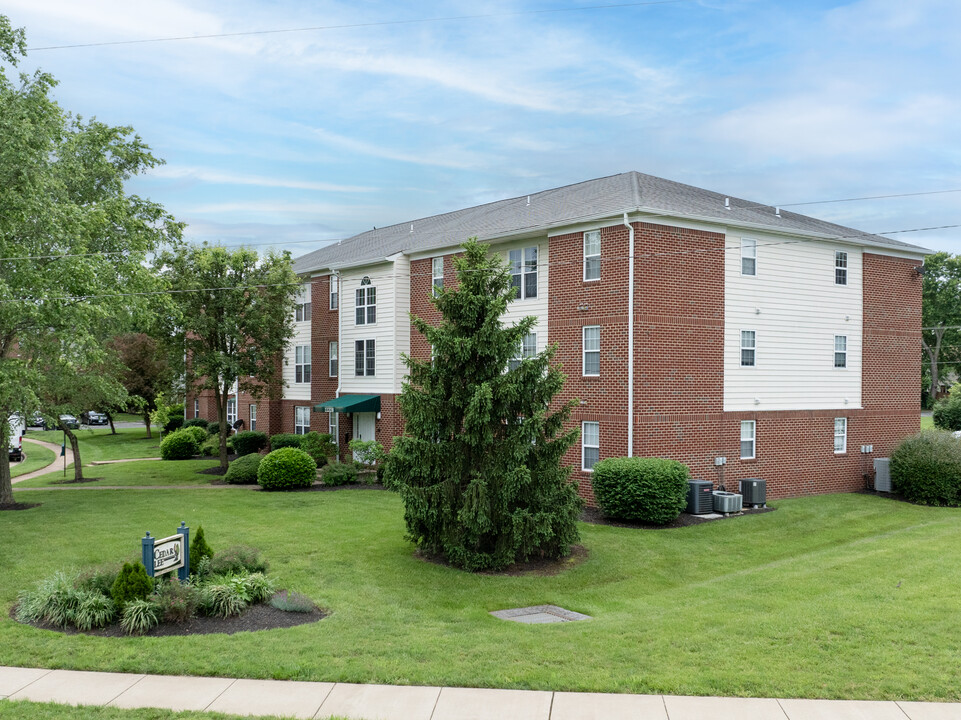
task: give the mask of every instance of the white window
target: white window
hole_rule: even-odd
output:
[[[199,399],[195,397],[194,402],[194,418],[200,417],[199,416]]]
[[[835,284],[840,285],[847,285],[847,277],[848,257],[846,252],[836,251],[835,254]]]
[[[522,340],[518,348],[518,353],[516,357],[512,358],[509,362],[509,369],[513,370],[519,367],[523,359],[535,357],[537,352],[536,347],[537,343],[537,339],[536,333],[528,333]]]
[[[257,422],[257,405],[252,403],[249,407],[249,428],[251,431],[255,431]]]
[[[311,379],[311,345],[304,345],[302,346],[295,346],[295,383],[310,383]]]
[[[516,293],[514,298],[518,299],[533,298],[537,296],[537,258],[538,248],[536,246],[527,248],[509,251],[509,263],[511,271],[511,281]]]
[[[582,470],[587,471],[591,471],[594,465],[599,459],[599,422],[582,422],[582,431],[581,435],[582,447]]]
[[[375,376],[375,339],[355,341],[355,376]]]
[[[331,310],[338,309],[339,301],[338,291],[339,285],[338,277],[335,275],[330,275],[330,301],[329,306]]]
[[[582,375],[587,376],[600,376],[600,326],[587,326],[582,328]]]
[[[847,429],[847,418],[835,418],[834,423],[834,452],[837,454],[846,453]]]
[[[298,406],[294,408],[294,433],[298,435],[306,435],[310,430],[310,408],[305,406]]]
[[[756,362],[756,335],[755,331],[749,331],[741,330],[741,336],[740,365],[745,367],[750,366],[755,366]]]
[[[375,324],[376,320],[376,288],[367,286],[369,287],[360,288],[355,291],[355,325]]]
[[[741,238],[741,274],[747,276],[756,276],[756,271],[757,245],[755,239]]]
[[[308,284],[303,287],[297,300],[297,304],[295,307],[295,322],[309,322],[311,319],[311,297],[310,292],[311,286]]]
[[[329,377],[338,377],[338,341],[331,341],[329,344]]]
[[[756,425],[754,420],[747,420],[740,423],[740,459],[755,459],[755,439]]]
[[[237,418],[237,402],[236,398],[229,398],[227,402],[227,415],[226,419],[228,424],[232,426],[236,422]]]
[[[847,344],[847,336],[834,336],[834,368],[846,368]]]
[[[592,281],[600,279],[601,267],[601,235],[599,230],[584,232],[584,260],[583,277],[584,281]]]
[[[328,414],[329,434],[331,435],[332,441],[335,445],[339,445],[338,435],[339,433],[339,413],[333,412]]]
[[[444,257],[436,257],[432,259],[432,287],[435,294],[444,286]]]

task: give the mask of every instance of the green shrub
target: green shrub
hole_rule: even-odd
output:
[[[357,462],[372,469],[384,460],[385,454],[381,443],[375,440],[367,441],[354,439],[348,443],[348,447],[353,454]]]
[[[356,465],[352,463],[333,462],[321,469],[320,476],[321,480],[325,485],[332,486],[337,486],[356,483],[357,481],[358,471]]]
[[[185,422],[185,418],[183,416],[183,410],[181,405],[178,414],[172,414],[164,425],[162,430],[166,433],[172,433],[182,428]]]
[[[95,591],[107,597],[111,597],[111,591],[114,584],[119,573],[119,569],[116,565],[106,564],[99,567],[87,570],[81,573],[76,580],[75,585],[78,589],[83,590]]]
[[[219,437],[215,435],[210,437],[201,444],[199,451],[200,456],[208,457],[218,455],[219,455]]]
[[[224,618],[240,614],[249,605],[249,598],[242,579],[219,578],[203,586],[201,590],[201,606],[205,614]]]
[[[149,596],[153,588],[153,584],[142,563],[125,563],[111,589],[111,597],[118,606],[123,607],[129,602],[135,600],[144,600]]]
[[[278,450],[274,450],[263,458],[258,469],[258,483],[265,490],[285,490],[300,487],[309,487],[316,479],[316,462],[305,452],[297,448],[285,447]]]
[[[154,601],[160,616],[165,622],[178,623],[183,623],[196,616],[201,599],[199,589],[188,583],[181,583],[175,578],[171,578],[160,583],[155,594]]]
[[[206,419],[201,418],[197,417],[198,418],[192,418],[185,421],[184,426],[185,428],[194,427],[200,427],[206,431],[208,427],[209,423]]]
[[[250,601],[256,603],[265,602],[271,598],[276,590],[273,581],[263,573],[258,572],[243,576],[242,575],[245,588]]]
[[[594,464],[591,481],[595,498],[603,512],[607,517],[661,524],[669,523],[677,518],[687,504],[689,469],[681,463],[673,460],[654,458],[609,458]]]
[[[933,419],[935,426],[943,430],[956,431],[961,430],[961,392],[954,392],[952,388],[952,393],[947,397],[935,403],[933,410]]]
[[[77,598],[78,602],[74,612],[73,623],[79,630],[87,631],[93,628],[101,628],[111,623],[116,615],[116,605],[112,599],[94,590],[77,590]]]
[[[302,443],[305,435],[300,435],[289,433],[279,433],[270,437],[270,447],[271,451],[289,447],[297,448],[301,448]]]
[[[257,474],[259,466],[264,456],[257,453],[250,453],[252,454],[243,455],[231,462],[223,479],[230,484],[257,484],[258,481]]]
[[[276,595],[270,600],[270,606],[286,612],[311,613],[316,607],[310,599],[300,593],[287,591]]]
[[[191,458],[199,453],[199,448],[198,443],[194,438],[191,430],[178,430],[166,436],[162,441],[160,445],[160,450],[161,458],[165,460],[179,460]]]
[[[128,602],[122,609],[120,625],[123,631],[129,634],[142,634],[159,624],[160,614],[158,606],[148,600],[139,599]]]
[[[198,448],[207,440],[208,435],[205,429],[197,426],[190,427],[184,427],[178,432],[187,433],[192,437]]]
[[[207,429],[208,433],[213,436],[219,436],[220,428],[220,423],[216,421],[208,423]]]
[[[961,442],[948,432],[926,431],[904,440],[891,455],[890,471],[893,489],[909,501],[921,504],[941,506],[961,506]]]
[[[336,455],[337,451],[337,446],[333,443],[330,435],[313,431],[302,436],[300,448],[309,454],[315,461],[318,468],[322,467],[327,464],[329,457]]]
[[[212,558],[214,552],[205,539],[202,525],[200,526],[191,541],[190,546],[189,558],[190,562],[190,574],[199,574],[200,563],[204,557],[208,558]]]
[[[19,621],[28,623],[45,622],[58,627],[65,627],[73,621],[75,611],[79,603],[73,578],[62,572],[57,572],[52,576],[41,581],[33,592],[20,593],[16,616]]]
[[[238,545],[227,548],[213,556],[210,565],[210,572],[215,575],[237,575],[247,573],[265,573],[268,569],[268,563],[262,558],[258,549],[248,546]]]
[[[252,453],[256,453],[262,449],[266,448],[268,439],[266,433],[255,431],[244,431],[232,436],[234,450],[240,457]]]

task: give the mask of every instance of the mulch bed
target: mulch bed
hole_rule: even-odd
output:
[[[43,503],[18,503],[14,502],[9,504],[0,504],[0,512],[7,511],[13,511],[26,510],[38,507]]]
[[[81,484],[99,481],[103,479],[95,477],[91,478],[85,477],[79,480],[75,479],[64,479],[56,481],[51,482],[52,485],[60,485]]]
[[[209,475],[222,476],[226,474],[226,470],[217,465],[213,467],[200,470],[197,471],[198,474],[205,474]],[[227,455],[228,462],[233,462],[237,457],[237,455]],[[219,460],[219,458],[210,457],[211,460]]]
[[[580,520],[589,524],[604,525],[618,527],[656,530],[687,527],[743,515],[760,514],[774,511],[776,509],[770,506],[763,508],[746,508],[740,513],[719,517],[711,518],[683,513],[673,522],[663,525],[659,525],[643,522],[606,518],[598,508],[586,507],[582,510]]]

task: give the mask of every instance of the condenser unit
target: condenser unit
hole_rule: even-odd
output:
[[[742,510],[742,495],[723,491],[713,491],[713,508],[715,512],[727,514],[739,512]]]
[[[758,478],[747,478],[739,481],[739,489],[743,497],[743,505],[753,507],[762,507],[766,505],[766,480]]]
[[[875,491],[890,493],[892,490],[890,472],[890,458],[874,458],[874,464],[875,476],[874,487]]]
[[[692,514],[708,514],[713,512],[713,496],[712,498],[713,482],[695,479],[688,481],[688,501],[686,512]]]

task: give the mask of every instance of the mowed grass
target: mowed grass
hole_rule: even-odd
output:
[[[96,461],[132,458],[160,457],[158,431],[154,430],[151,438],[147,438],[144,427],[118,429],[116,435],[110,433],[109,426],[74,430],[80,446],[81,460],[84,466]],[[27,437],[61,445],[64,440],[64,434],[61,430],[31,431],[27,432]]]
[[[0,701],[0,719],[33,720],[250,720],[252,716],[190,711],[175,711],[151,708],[139,709],[124,709],[94,706],[78,707],[52,703],[39,703],[27,701]],[[262,720],[270,720],[276,716],[257,716]],[[328,720],[340,720],[332,717]]]
[[[84,476],[96,480],[79,484],[70,483],[74,477],[72,466],[67,468],[65,477],[62,468],[58,468],[51,472],[16,484],[16,488],[63,486],[66,480],[68,485],[78,488],[84,488],[102,486],[120,486],[124,487],[145,486],[162,486],[211,485],[211,480],[222,481],[222,476],[203,474],[198,471],[218,466],[219,462],[215,458],[175,461],[151,460],[134,460],[127,462],[104,465],[84,467]]]
[[[403,507],[397,495],[374,490],[311,493],[133,490],[103,492],[17,492],[20,502],[43,502],[38,509],[0,514],[0,665],[349,682],[498,687],[558,690],[741,696],[961,700],[961,641],[957,589],[961,584],[961,510],[920,507],[866,495],[821,496],[777,502],[777,511],[673,530],[649,531],[581,524],[587,559],[554,576],[471,575],[417,559],[404,536]],[[306,594],[332,613],[319,623],[294,628],[233,635],[114,639],[62,634],[20,625],[7,617],[18,593],[59,569],[71,570],[137,557],[144,530],[163,537],[181,522],[203,530],[214,551],[239,542],[262,548],[280,585]],[[495,619],[489,611],[550,602],[594,617],[593,621],[527,626]]]
[[[50,450],[34,443],[24,442],[23,444],[24,460],[18,463],[10,463],[11,477],[17,477],[43,468],[51,464],[58,457]]]
[[[933,420],[933,416],[927,415],[922,415],[920,419],[920,430],[931,430],[935,429],[934,421]]]

